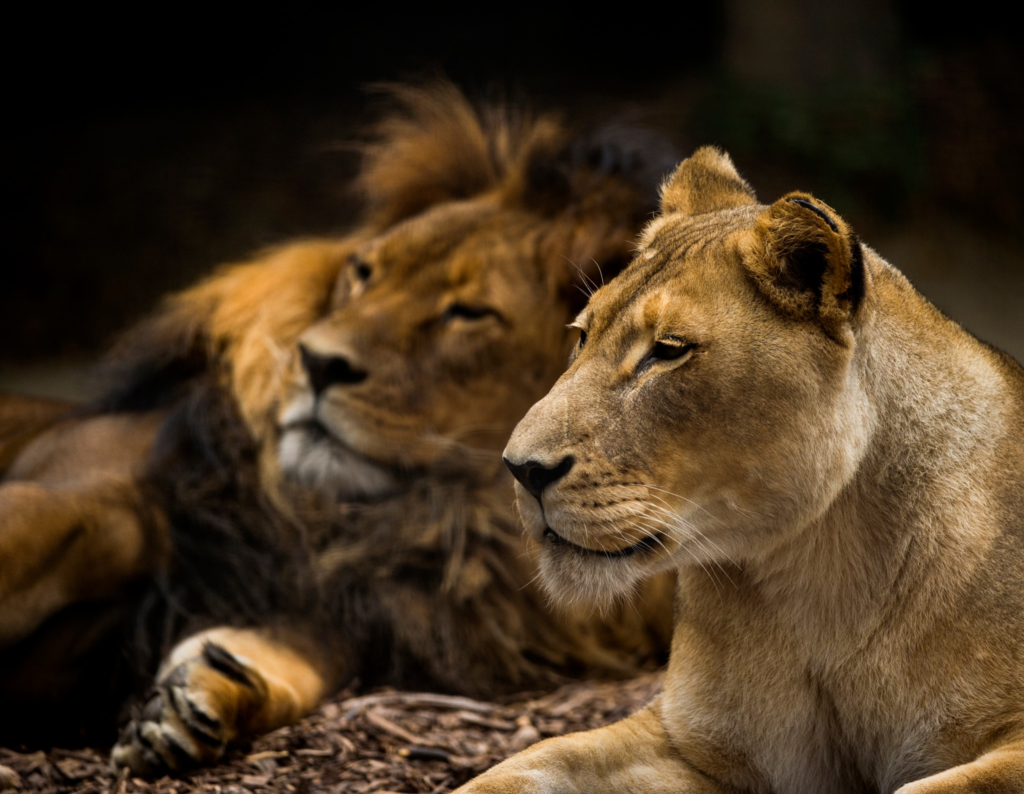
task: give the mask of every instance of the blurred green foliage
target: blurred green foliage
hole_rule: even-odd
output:
[[[704,81],[688,118],[689,135],[702,142],[713,142],[728,151],[741,166],[745,163],[771,163],[773,168],[783,169],[807,181],[806,187],[826,197],[842,213],[854,212],[865,202],[871,203],[874,212],[896,217],[904,212],[910,201],[926,189],[926,142],[913,81],[902,78],[878,80],[836,79],[810,88],[744,83],[722,72]]]

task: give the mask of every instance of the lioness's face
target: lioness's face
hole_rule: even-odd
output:
[[[631,588],[640,578],[660,569],[693,563],[712,569],[761,554],[821,513],[863,453],[857,442],[866,411],[850,381],[851,348],[827,336],[817,324],[786,317],[762,297],[749,273],[749,253],[762,207],[745,206],[692,218],[679,213],[657,220],[635,260],[621,276],[595,294],[577,322],[581,335],[574,362],[546,397],[531,409],[514,433],[504,454],[517,477],[518,508],[528,529],[541,543],[544,581],[556,596],[597,600]]]
[[[537,248],[543,228],[536,216],[481,199],[443,204],[364,242],[343,264],[327,314],[300,337],[298,360],[279,416],[281,465],[287,476],[339,498],[384,497],[412,474],[427,469],[491,466],[516,422],[557,377],[568,352],[565,330],[569,308],[540,263]]]

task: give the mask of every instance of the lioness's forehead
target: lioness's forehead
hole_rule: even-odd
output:
[[[608,325],[631,309],[637,309],[636,318],[648,323],[655,312],[650,307],[663,305],[663,300],[647,300],[656,295],[682,288],[687,282],[699,277],[707,278],[709,269],[729,266],[731,262],[728,252],[743,234],[751,232],[763,207],[748,206],[694,217],[678,214],[662,216],[654,220],[641,236],[637,254],[629,266],[614,280],[595,294],[585,311],[591,324]]]

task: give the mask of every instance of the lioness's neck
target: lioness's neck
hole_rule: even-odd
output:
[[[871,256],[876,299],[872,320],[861,332],[854,361],[856,387],[864,390],[871,408],[870,439],[855,475],[824,513],[752,566],[746,578],[763,595],[787,602],[784,612],[805,626],[816,625],[818,637],[875,630],[879,622],[910,610],[923,621],[950,591],[969,582],[1001,528],[988,503],[991,495],[976,486],[989,480],[1005,437],[1007,406],[1018,400],[997,363],[997,356],[933,307],[895,270]]]

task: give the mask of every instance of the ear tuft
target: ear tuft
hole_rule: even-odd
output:
[[[745,257],[747,268],[762,293],[783,313],[800,320],[817,320],[834,339],[842,340],[847,326],[857,313],[867,289],[867,277],[859,240],[850,228],[831,207],[805,193],[791,193],[774,203],[758,219],[753,242]]]
[[[832,231],[838,234],[839,229],[835,222],[824,210],[807,200],[793,197],[788,199],[790,202],[810,210],[816,214],[824,220]]]
[[[661,191],[661,209],[664,214],[679,213],[691,216],[756,204],[756,196],[753,190],[739,174],[728,155],[715,147],[706,146],[697,150],[692,156],[681,163],[673,174],[664,184]]]

